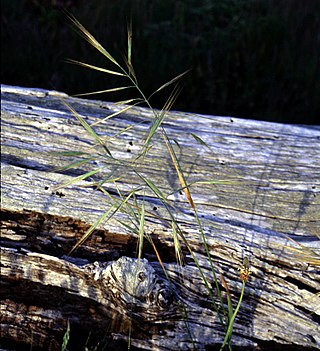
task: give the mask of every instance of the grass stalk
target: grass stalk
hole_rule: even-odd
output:
[[[245,281],[242,281],[242,283],[241,294],[237,305],[235,311],[234,311],[230,320],[229,323],[225,336],[223,343],[220,349],[220,351],[223,351],[228,341],[230,342],[233,328],[234,321],[238,313],[243,299],[245,288]]]
[[[119,105],[125,105],[120,110],[90,125],[70,106],[66,103],[67,107],[78,120],[85,130],[104,151],[104,155],[97,154],[93,155],[85,153],[72,155],[77,156],[86,156],[83,160],[74,162],[63,168],[67,169],[90,163],[96,158],[100,158],[110,165],[114,165],[116,169],[121,166],[135,173],[145,186],[150,189],[162,204],[169,216],[169,220],[171,225],[177,262],[182,266],[182,259],[180,241],[184,244],[192,257],[214,307],[221,325],[226,329],[226,335],[221,350],[225,347],[227,342],[230,346],[233,324],[240,307],[244,292],[245,283],[243,280],[241,295],[236,309],[233,314],[230,294],[227,288],[228,311],[226,312],[223,301],[210,251],[198,213],[196,205],[193,200],[190,190],[192,184],[188,184],[182,168],[171,141],[162,124],[167,113],[175,102],[181,90],[177,83],[188,71],[181,73],[158,88],[147,98],[139,86],[132,62],[132,33],[131,22],[128,26],[128,50],[125,59],[125,67],[118,62],[72,15],[68,15],[82,37],[107,58],[116,70],[108,69],[73,60],[67,61],[75,64],[107,74],[123,77],[129,79],[129,85],[93,92],[88,94],[120,91],[133,88],[137,91],[140,97],[118,102]],[[167,200],[167,195],[162,192],[151,179],[145,177],[136,168],[135,164],[143,155],[143,161],[151,147],[150,142],[158,131],[160,132],[176,172],[182,190],[194,214],[206,256],[207,256],[216,292],[218,296],[218,303],[214,296],[213,289],[207,278],[175,217]],[[98,136],[93,127],[131,109],[132,107],[144,103],[153,113],[151,125],[142,147],[135,159],[132,163],[113,157],[111,151],[107,145],[107,141]],[[80,246],[99,225],[113,217],[116,213],[121,212],[132,218],[130,224],[117,220],[138,236],[138,259],[142,257],[144,238],[150,242],[163,269],[166,274],[162,260],[156,246],[149,235],[145,231],[145,217],[148,213],[145,209],[144,200],[140,206],[135,195],[136,190],[131,190],[127,196],[123,196],[117,185],[118,178],[113,176],[114,172],[110,172],[113,178],[108,177],[99,182],[97,188],[107,195],[111,205],[87,231],[72,249],[70,253]],[[152,108],[150,101],[153,95],[174,84],[172,92],[160,112]],[[83,180],[100,172],[105,167],[99,167],[73,179],[62,186],[73,185],[76,181]],[[104,183],[112,181],[117,190],[119,200],[112,195],[103,187]],[[203,145],[209,147],[201,138],[193,135],[194,139]],[[218,183],[204,180],[205,183]],[[117,137],[120,133],[112,137]]]

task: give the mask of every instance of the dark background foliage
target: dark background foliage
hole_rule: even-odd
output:
[[[140,84],[144,91],[150,92],[186,69],[192,69],[183,80],[183,89],[173,109],[217,115],[227,115],[289,123],[319,124],[320,98],[320,0],[314,0],[134,0],[89,0],[1,0],[1,59],[2,83],[6,84],[54,89],[73,94],[101,90],[121,85],[118,78],[65,63],[66,57],[112,69],[109,63],[76,34],[62,10],[67,9],[91,32],[112,55],[121,60],[126,51],[127,22],[132,18],[133,28],[133,61]],[[122,100],[128,96],[122,95],[98,95],[91,97],[111,101]],[[166,96],[160,96],[152,100],[154,107],[161,107]]]

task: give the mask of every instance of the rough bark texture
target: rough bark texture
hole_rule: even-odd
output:
[[[225,332],[197,268],[185,243],[181,242],[183,267],[176,263],[174,244],[169,209],[214,291],[215,286],[205,248],[193,210],[186,199],[160,132],[153,138],[147,155],[134,162],[151,126],[152,114],[149,109],[135,108],[95,126],[95,130],[104,141],[113,158],[107,157],[103,149],[87,133],[63,102],[69,103],[89,125],[123,108],[110,103],[72,98],[59,92],[2,86],[1,97],[2,132],[1,335],[3,347],[42,349],[59,351],[69,320],[71,332],[68,348],[77,350],[86,343],[106,345],[108,349],[127,349],[130,335],[131,349],[160,350],[216,350],[222,344]],[[170,112],[162,123],[186,177],[204,232],[223,298],[226,305],[226,282],[235,308],[241,289],[239,270],[244,256],[248,256],[252,273],[246,285],[244,299],[234,325],[232,343],[233,349],[274,350],[320,349],[320,333],[319,270],[315,264],[308,264],[308,258],[291,249],[302,245],[314,251],[319,250],[320,206],[320,128],[313,126],[297,126],[175,112]],[[87,230],[112,204],[116,206],[134,189],[136,195],[113,216],[101,224],[87,240],[69,257],[68,252]],[[143,201],[145,206],[145,233],[158,250],[145,238],[143,254],[149,262],[143,272],[135,260],[122,259],[120,267],[114,262],[121,257],[136,257],[140,214],[138,210]],[[89,272],[81,266],[96,261],[121,270],[102,276]],[[68,187],[56,188],[87,171],[101,167],[101,171]],[[152,180],[167,198],[166,207],[140,177]],[[93,155],[97,157],[68,170],[60,170],[63,166]],[[86,152],[90,155],[68,157],[55,154],[62,151]],[[123,261],[137,267],[137,275],[130,275],[131,268],[122,269]],[[146,286],[138,293],[131,290],[139,285]],[[95,186],[103,180],[104,193]],[[161,257],[166,274],[157,259],[157,253]],[[163,293],[163,286],[171,291]]]

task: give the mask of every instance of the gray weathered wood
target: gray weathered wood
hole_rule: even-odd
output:
[[[156,244],[185,314],[179,308],[172,314],[161,315],[162,327],[144,321],[142,330],[133,328],[131,338],[133,346],[153,350],[186,350],[196,346],[198,350],[221,345],[224,333],[197,269],[186,247],[182,244],[185,265],[181,268],[176,264],[170,217],[161,203],[133,170],[135,157],[143,145],[152,117],[149,109],[135,108],[96,126],[97,133],[105,139],[113,157],[127,162],[123,164],[106,157],[62,102],[67,101],[90,124],[122,108],[111,103],[72,98],[59,92],[2,86],[2,223],[1,242],[4,252],[1,258],[3,285],[1,321],[4,341],[29,343],[45,348],[59,349],[68,318],[73,329],[95,330],[98,336],[110,326],[109,338],[114,342],[122,340],[127,348],[128,330],[128,312],[122,308],[110,316],[99,299],[84,294],[91,285],[77,266],[67,261],[65,254],[110,205],[108,197],[93,186],[105,177],[118,178],[117,183],[106,182],[103,187],[117,199],[118,190],[125,196],[135,188],[138,205],[144,201],[147,211],[145,229]],[[249,256],[252,274],[247,284],[243,303],[234,325],[233,345],[247,349],[267,349],[289,345],[298,350],[320,348],[320,332],[319,271],[316,265],[308,263],[306,258],[297,256],[288,246],[298,248],[297,243],[319,252],[320,204],[319,198],[320,176],[320,128],[315,126],[297,126],[175,112],[170,112],[163,123],[189,183],[196,182],[190,188],[204,230],[218,278],[222,274],[227,282],[235,307],[241,288],[238,270],[244,255]],[[172,212],[209,280],[213,284],[208,261],[194,215],[185,198],[160,133],[153,140],[148,156],[134,166],[144,177],[151,179],[170,201]],[[112,261],[122,256],[136,257],[137,235],[119,223],[132,224],[132,213],[119,212],[101,226],[73,255],[75,262]],[[99,156],[89,164],[81,164],[75,169],[63,172],[56,169],[77,159],[53,154],[58,151],[89,151]],[[57,186],[93,168],[103,167],[102,171],[85,181],[57,190]],[[152,246],[145,244],[144,255],[160,275],[161,270]],[[67,289],[61,281],[70,282],[74,274],[78,289]],[[14,309],[23,320],[30,319],[30,324],[19,325]],[[30,329],[38,336],[30,342]],[[199,143],[193,135],[200,137],[207,145]],[[51,273],[55,277],[46,286]],[[60,295],[62,302],[52,303]],[[41,327],[35,323],[38,314]],[[126,127],[133,127],[119,135]],[[223,181],[215,184],[208,181]]]

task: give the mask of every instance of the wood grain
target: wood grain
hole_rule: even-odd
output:
[[[105,141],[113,157],[109,158],[79,124],[65,104],[69,104],[90,124],[122,108],[109,102],[72,98],[62,93],[37,89],[1,86],[2,140],[2,217],[1,246],[13,250],[7,259],[1,257],[2,273],[2,307],[1,324],[7,332],[2,338],[8,342],[30,343],[30,339],[17,322],[17,312],[25,321],[32,311],[37,310],[39,321],[36,325],[32,316],[28,328],[41,336],[32,340],[34,346],[59,349],[68,318],[72,321],[71,330],[86,332],[95,329],[98,340],[106,329],[110,347],[127,347],[128,323],[123,310],[109,316],[98,301],[81,293],[88,283],[81,275],[76,278],[80,288],[71,291],[59,288],[60,281],[71,278],[66,266],[78,271],[66,258],[67,253],[91,225],[112,205],[135,188],[136,204],[146,206],[145,230],[157,246],[170,280],[177,290],[185,315],[181,312],[161,318],[168,326],[159,328],[146,323],[141,330],[136,326],[131,336],[133,347],[155,350],[219,349],[224,337],[224,332],[198,271],[185,245],[181,242],[185,265],[181,268],[176,263],[170,216],[164,206],[137,174],[152,180],[167,198],[170,209],[209,281],[213,284],[212,275],[195,217],[182,191],[171,160],[160,133],[151,140],[152,147],[145,158],[135,162],[151,125],[152,115],[149,109],[135,108],[95,126],[95,130]],[[178,112],[169,112],[163,123],[184,172],[204,230],[209,249],[218,278],[222,275],[226,281],[235,307],[241,288],[238,269],[244,256],[248,256],[252,273],[246,287],[243,304],[235,321],[233,341],[234,349],[274,350],[289,347],[294,350],[320,349],[319,313],[320,307],[318,266],[307,263],[307,259],[288,247],[298,248],[302,245],[319,253],[320,203],[320,127],[288,125],[234,118],[209,116]],[[133,227],[132,214],[124,209],[103,224],[72,256],[78,262],[112,261],[122,256],[136,257],[137,235],[127,227]],[[75,169],[64,171],[56,169],[82,158],[57,156],[58,151],[84,151],[96,156],[90,163],[78,165]],[[65,188],[56,187],[98,166],[102,171],[87,179]],[[161,269],[152,246],[146,242],[143,254],[161,275]],[[104,183],[104,188],[112,197],[113,201],[95,187],[98,182],[109,177],[118,181]],[[39,282],[23,276],[29,266],[38,271]],[[44,282],[56,269],[62,273],[47,287]],[[64,303],[52,304],[54,298],[62,295]],[[48,255],[40,259],[25,252]],[[48,313],[54,322],[48,322]]]

